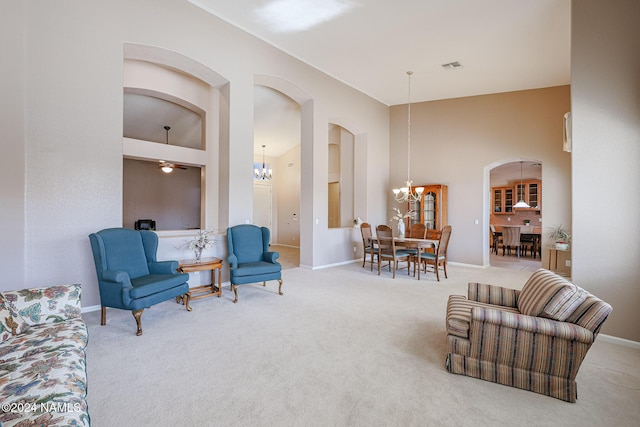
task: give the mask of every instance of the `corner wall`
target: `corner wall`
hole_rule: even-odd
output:
[[[637,257],[640,252],[640,27],[640,3],[636,0],[583,0],[572,2],[572,46],[573,196],[573,215],[572,274],[575,282],[612,305],[613,313],[603,326],[602,332],[635,341],[640,341],[640,264]]]

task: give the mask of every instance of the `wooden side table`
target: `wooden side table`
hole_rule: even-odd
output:
[[[219,298],[222,294],[221,278],[222,260],[217,258],[203,258],[197,263],[195,259],[179,261],[179,266],[178,270],[185,273],[200,271],[206,271],[211,270],[211,284],[193,287],[190,288],[190,300],[194,300],[217,295]],[[215,274],[216,269],[218,272],[217,286],[216,287]]]

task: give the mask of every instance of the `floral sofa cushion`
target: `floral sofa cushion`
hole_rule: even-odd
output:
[[[29,325],[37,325],[43,323],[59,322],[68,319],[81,317],[81,304],[80,295],[81,289],[80,285],[62,285],[49,287],[24,289],[15,291],[3,291],[2,294],[12,309],[16,311],[24,320]]]
[[[16,335],[23,333],[29,327],[24,320],[16,311],[12,309],[10,305],[5,303],[5,300],[0,293],[0,343],[1,343]]]
[[[37,288],[19,291],[1,292],[5,299],[11,301],[11,308],[18,312],[29,312],[30,326],[21,334],[0,343],[0,400],[3,404],[0,419],[1,427],[42,425],[53,426],[77,426],[90,425],[86,396],[87,388],[85,350],[88,338],[86,326],[80,316],[80,285],[68,285],[49,288]],[[37,317],[40,323],[35,323]]]

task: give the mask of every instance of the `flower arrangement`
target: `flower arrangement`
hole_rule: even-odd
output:
[[[392,216],[390,221],[397,221],[398,232],[398,236],[404,237],[405,231],[405,224],[404,220],[408,218],[413,218],[413,214],[414,212],[410,210],[403,214],[399,208],[392,208],[394,215]]]
[[[394,210],[394,214],[391,218],[391,221],[402,221],[402,222],[407,218],[413,218],[413,216],[414,212],[410,210],[403,214],[401,210],[398,208],[392,208],[393,212]]]
[[[196,261],[200,261],[201,256],[203,250],[209,248],[213,243],[213,235],[215,234],[215,230],[198,230],[194,238],[186,243],[189,249],[193,250],[195,255]]]

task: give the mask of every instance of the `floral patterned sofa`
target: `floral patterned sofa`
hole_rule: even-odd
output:
[[[86,326],[81,317],[81,285],[65,285],[0,292],[0,425],[4,427],[41,425],[45,426],[90,426],[86,396],[87,388],[85,349],[88,337]]]

